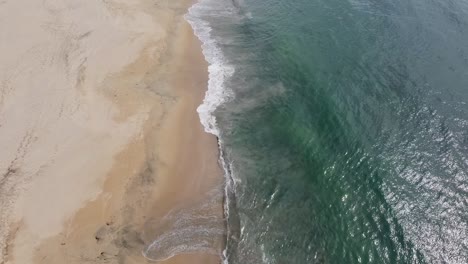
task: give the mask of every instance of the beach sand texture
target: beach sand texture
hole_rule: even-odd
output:
[[[1,0],[0,6],[0,263],[17,264],[42,263],[148,263],[141,250],[158,237],[174,230],[159,223],[171,212],[192,209],[191,214],[209,214],[222,224],[222,173],[219,168],[216,137],[204,133],[195,108],[201,103],[207,83],[207,66],[201,53],[200,44],[183,18],[192,1],[180,0],[106,0],[98,1],[64,0]],[[174,257],[158,263],[220,263],[219,255],[198,252]],[[215,232],[215,236],[210,237],[210,247],[220,253],[223,239],[222,232]]]

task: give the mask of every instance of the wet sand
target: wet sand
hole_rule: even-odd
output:
[[[148,263],[142,254],[146,246],[163,235],[178,231],[161,223],[171,212],[191,209],[191,214],[209,214],[222,222],[222,173],[219,168],[216,138],[203,132],[196,109],[202,100],[207,85],[207,66],[200,51],[200,44],[183,17],[192,1],[146,1],[142,0],[82,1],[38,1],[0,1],[0,209],[0,263]],[[219,256],[205,253],[179,255],[157,263],[220,263]],[[224,236],[216,233],[210,240],[210,246],[220,253]]]

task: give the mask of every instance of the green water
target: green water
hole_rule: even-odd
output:
[[[212,114],[217,120],[218,131],[227,165],[229,233],[225,261],[232,263],[468,263],[468,2],[461,0],[452,1],[404,0],[277,0],[201,1],[197,14],[210,28],[210,44],[204,46],[205,54],[222,55],[222,61],[233,73],[225,73],[221,96],[225,97]],[[209,53],[214,46],[217,52]]]

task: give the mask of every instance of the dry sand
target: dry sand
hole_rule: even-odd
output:
[[[174,232],[174,228],[159,224],[169,212],[191,209],[191,214],[209,214],[222,221],[222,174],[217,163],[217,146],[215,137],[204,133],[195,110],[202,100],[207,81],[207,66],[201,54],[200,44],[183,18],[191,2],[186,0],[109,0],[95,1],[73,0],[0,0],[0,263],[18,264],[41,263],[148,263],[142,255],[143,248],[163,234]],[[220,263],[219,256],[204,253],[175,256],[161,263]],[[218,234],[211,240],[213,248],[220,252],[224,236]]]

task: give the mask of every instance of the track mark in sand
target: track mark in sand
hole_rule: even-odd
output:
[[[13,162],[12,162],[7,169],[7,172],[3,174],[2,179],[0,182],[0,188],[6,180],[13,174],[16,173],[17,169],[16,167],[15,169]]]
[[[4,101],[6,97],[11,91],[12,89],[9,83],[9,80],[3,79],[5,80],[1,80],[0,85],[0,110],[3,105]]]
[[[62,99],[62,101],[60,105],[60,109],[58,114],[58,118],[56,119],[61,119],[65,110],[66,105],[64,101]]]
[[[61,249],[64,254],[65,259],[72,263],[124,263],[119,261],[122,257],[118,246],[121,240],[121,234],[124,230],[118,226],[120,225],[115,225],[113,221],[109,220],[102,225],[94,234],[94,239],[96,244],[89,244],[77,250],[75,245],[76,241],[67,241],[67,235],[65,235],[64,240],[61,240],[60,244],[63,249]]]
[[[21,141],[18,148],[17,149],[16,153],[15,158],[11,161],[6,170],[7,171],[2,174],[2,178],[0,180],[0,191],[2,188],[9,179],[19,171],[22,161],[26,155],[29,148],[31,144],[34,140],[35,138],[34,133],[34,129],[30,129],[25,135]]]
[[[26,132],[19,143],[13,158],[9,163],[5,171],[0,173],[0,207],[2,211],[0,215],[0,264],[4,264],[8,261],[9,247],[8,241],[13,241],[19,228],[19,225],[10,226],[11,215],[9,213],[14,205],[14,198],[17,193],[18,187],[25,183],[30,176],[38,174],[43,169],[45,165],[42,165],[38,170],[34,172],[26,170],[22,171],[21,168],[28,153],[32,145],[37,139],[36,135],[35,135],[37,123],[31,126]]]
[[[81,34],[83,35],[78,36],[78,40],[81,40],[89,36],[92,32],[93,31],[88,31],[88,32]]]
[[[83,84],[86,78],[85,73],[86,73],[87,65],[86,67],[87,61],[87,57],[83,59],[83,60],[78,67],[77,76],[75,87],[79,89],[80,91],[83,87]]]
[[[6,264],[8,260],[9,256],[10,247],[10,243],[8,243],[8,241],[12,241],[13,239],[16,235],[21,225],[19,224],[15,224],[12,232],[9,232],[6,236],[5,240],[6,242],[4,246],[3,247],[2,255],[0,259],[0,264]]]

